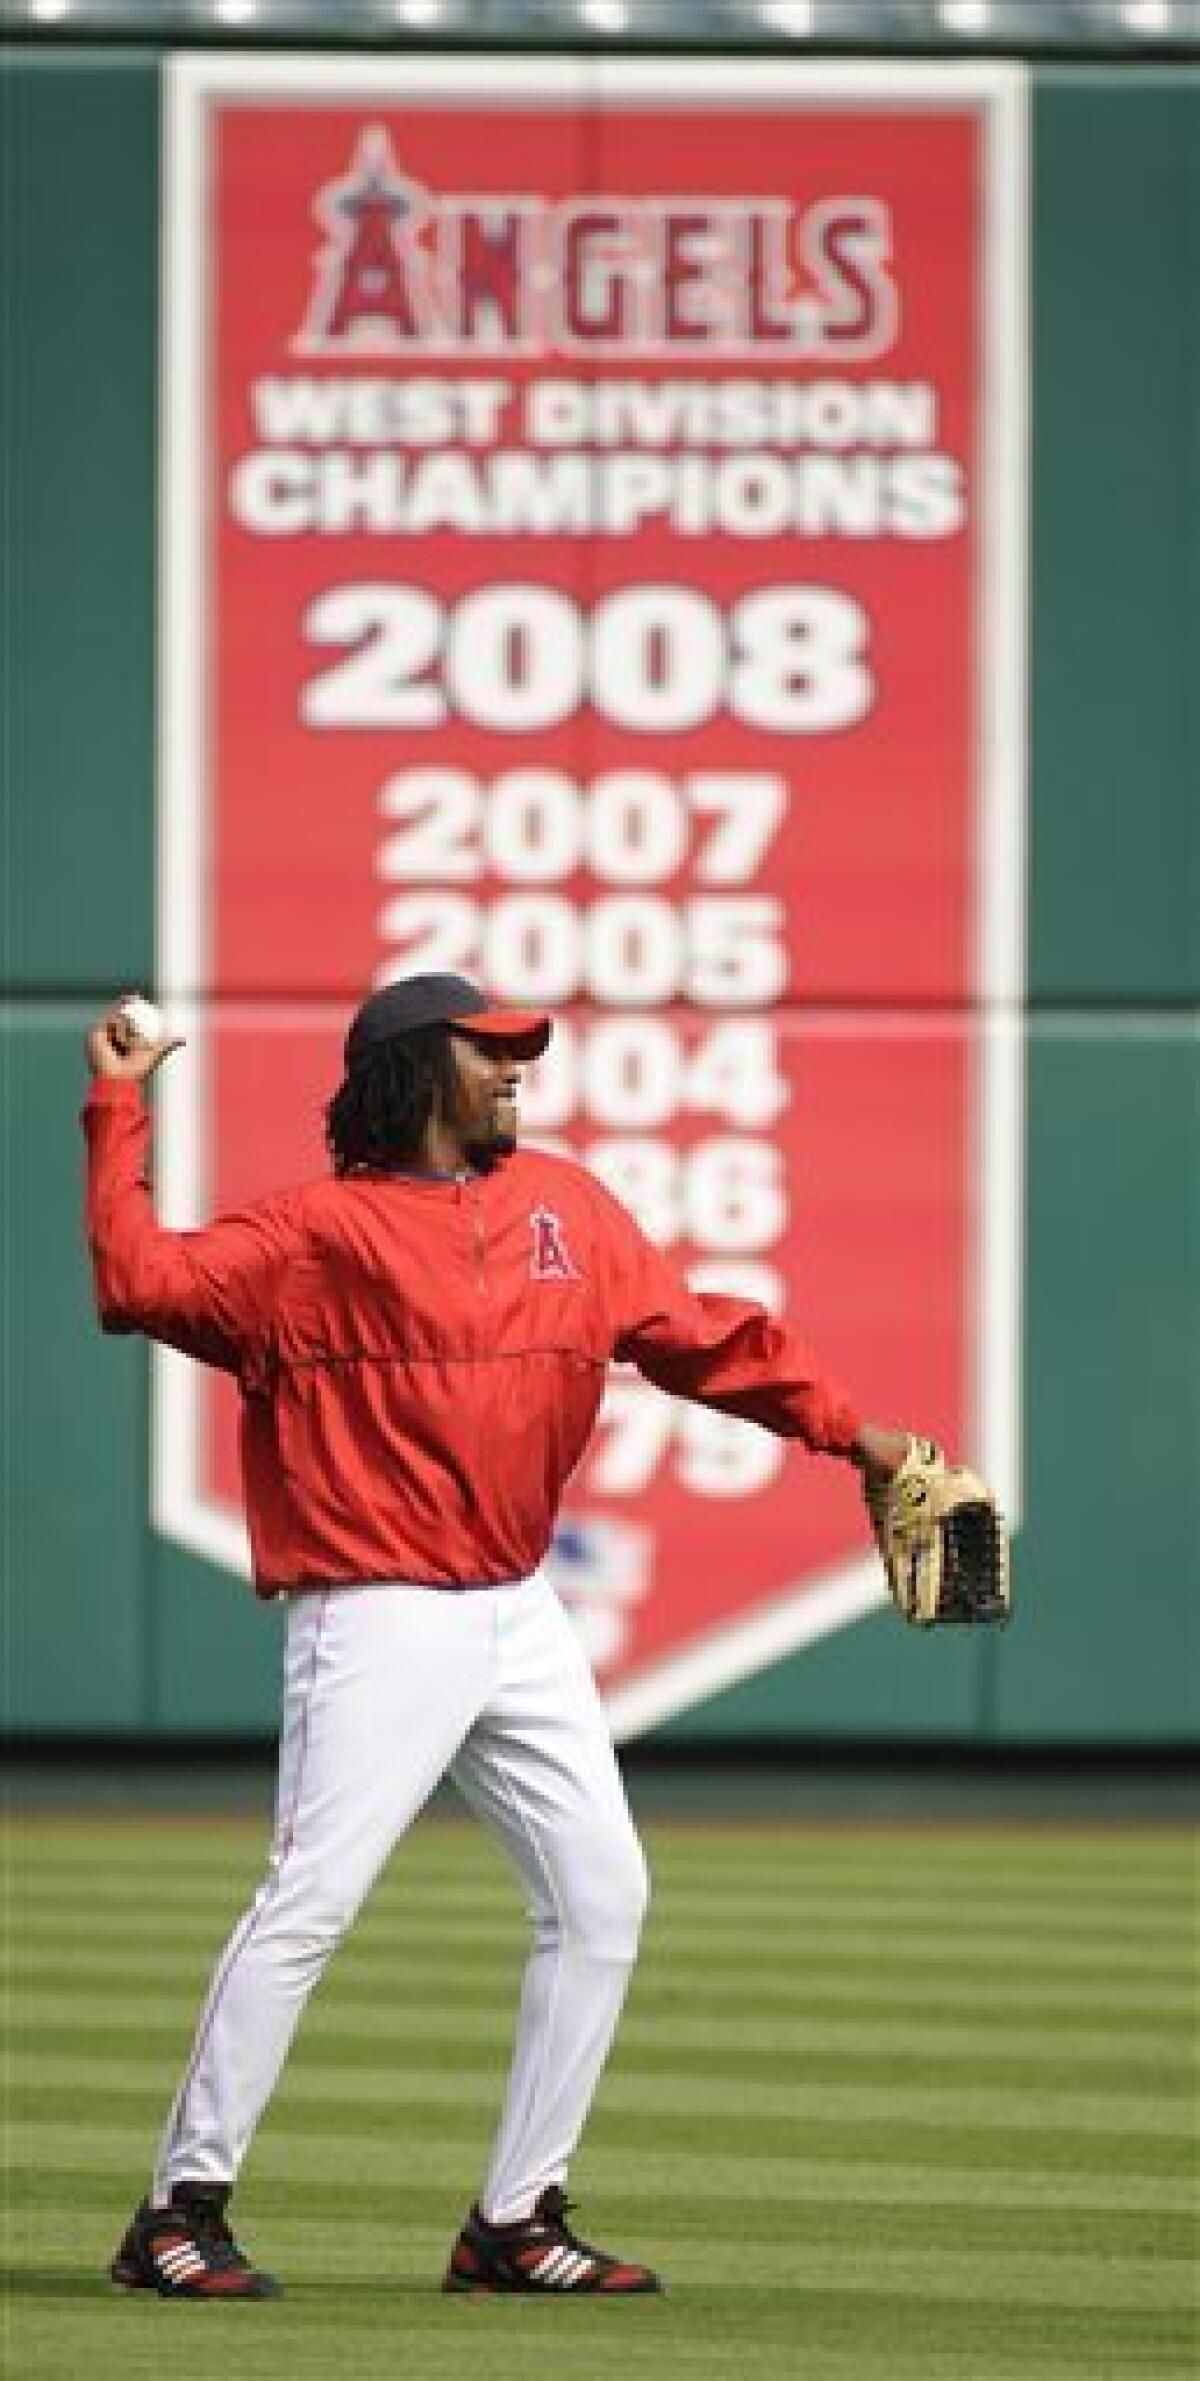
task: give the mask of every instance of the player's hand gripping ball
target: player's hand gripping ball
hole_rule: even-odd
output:
[[[131,994],[121,1000],[120,1015],[128,1026],[134,1040],[140,1044],[153,1046],[167,1039],[166,1021],[161,1010],[150,1000],[139,994]]]
[[[893,1600],[906,1621],[923,1626],[952,1622],[971,1624],[1008,1621],[1011,1608],[1009,1532],[992,1493],[972,1471],[947,1465],[941,1450],[930,1440],[911,1439],[905,1459],[894,1475],[868,1474],[863,1493]]]
[[[139,993],[125,993],[86,1035],[86,1049],[89,1067],[93,1077],[145,1084],[173,1052],[183,1046],[183,1036],[173,1033],[167,1021],[155,1004]]]

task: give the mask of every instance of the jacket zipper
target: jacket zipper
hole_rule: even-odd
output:
[[[477,1187],[469,1177],[458,1177],[458,1191],[460,1200],[465,1200],[469,1212],[474,1262],[476,1290],[480,1296],[486,1295],[487,1288],[485,1258],[486,1248],[483,1216]]]

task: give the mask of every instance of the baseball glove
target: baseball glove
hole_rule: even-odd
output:
[[[1005,1622],[1009,1618],[1011,1601],[1008,1531],[991,1492],[972,1471],[949,1466],[939,1448],[930,1440],[911,1439],[905,1460],[893,1476],[867,1475],[864,1493],[875,1539],[882,1557],[892,1598],[905,1619],[914,1624]]]

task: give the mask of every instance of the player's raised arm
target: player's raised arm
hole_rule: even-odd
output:
[[[196,1232],[174,1232],[158,1224],[149,1181],[150,1117],[143,1098],[144,1085],[182,1042],[149,1005],[128,994],[110,1008],[87,1035],[86,1050],[92,1081],[81,1117],[88,1150],[85,1215],[99,1317],[106,1332],[142,1332],[215,1366],[244,1374],[253,1366],[268,1328],[281,1273],[297,1236],[295,1196],[277,1199]]]

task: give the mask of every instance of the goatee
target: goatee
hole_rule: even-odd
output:
[[[514,1152],[517,1146],[516,1133],[493,1130],[485,1136],[481,1135],[466,1144],[464,1153],[471,1167],[478,1172],[487,1172]]]

